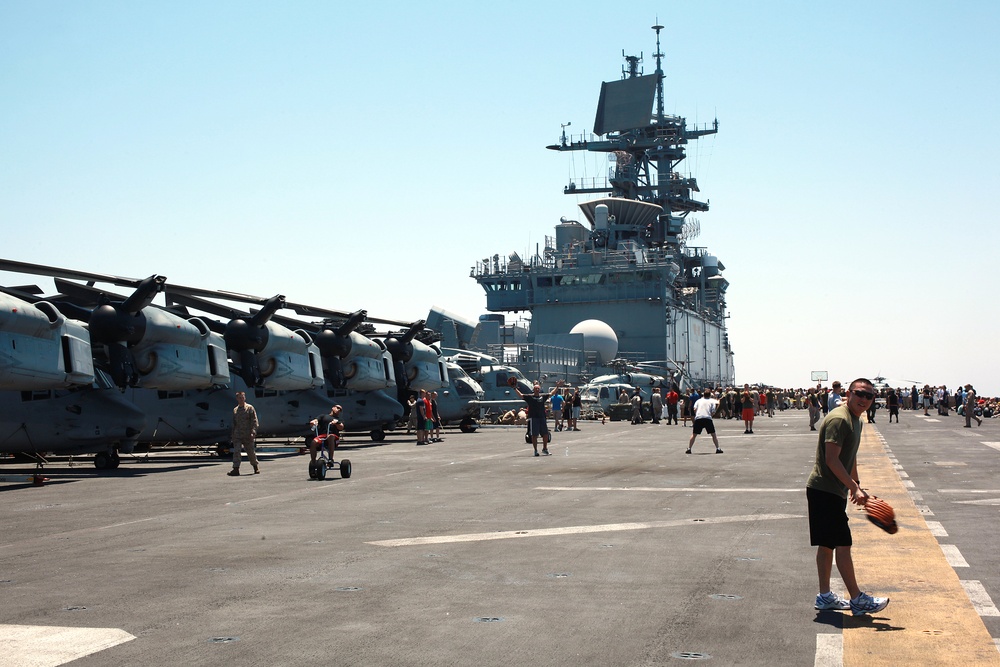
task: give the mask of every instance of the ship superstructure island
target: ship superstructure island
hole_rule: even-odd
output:
[[[562,219],[542,251],[524,260],[514,252],[503,260],[498,254],[477,264],[472,275],[485,289],[489,312],[531,312],[527,336],[532,362],[542,371],[546,362],[559,362],[557,351],[575,348],[581,336],[592,339],[580,361],[594,369],[611,365],[611,357],[700,384],[724,385],[734,383],[733,355],[726,331],[726,282],[722,263],[704,248],[689,244],[701,224],[688,215],[709,211],[708,202],[693,198],[699,191],[696,179],[679,171],[689,142],[718,131],[718,120],[707,126],[689,126],[683,117],[665,114],[660,27],[656,24],[656,72],[646,76],[639,71],[640,56],[626,56],[621,80],[603,83],[592,134],[568,137],[565,130],[550,150],[605,153],[609,162],[607,177],[570,181],[563,193],[593,197],[579,204],[585,222]],[[616,349],[608,349],[608,339],[616,341]]]

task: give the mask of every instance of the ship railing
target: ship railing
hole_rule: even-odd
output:
[[[668,263],[676,265],[673,252],[657,248],[638,246],[634,248],[604,249],[593,251],[578,250],[574,251],[561,251],[548,253],[538,266],[547,269],[559,269],[595,266],[602,265],[617,268],[626,267],[638,264],[651,264],[656,265]]]
[[[587,178],[581,178],[573,180],[566,186],[565,191],[571,192],[578,190],[590,190],[611,191],[612,187],[608,179],[599,177],[591,177]]]
[[[702,257],[710,254],[707,247],[703,247],[685,246],[683,251],[686,257],[691,258]]]
[[[528,262],[478,262],[470,271],[470,277],[507,276],[521,276],[534,270],[555,271],[570,269],[584,269],[592,267],[625,268],[647,265],[654,266],[671,265],[674,273],[680,272],[672,252],[654,248],[638,247],[639,248],[603,249],[595,251],[580,250],[549,252],[543,257],[532,257]],[[687,257],[698,257],[701,253],[686,252]]]

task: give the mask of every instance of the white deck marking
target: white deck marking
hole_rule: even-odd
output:
[[[936,423],[940,422],[940,420],[935,418],[925,418],[924,421],[928,423]]]
[[[930,530],[931,534],[936,537],[946,537],[949,535],[941,523],[936,521],[924,521]]]
[[[843,667],[843,634],[834,634],[826,633],[824,634],[817,634],[814,667]]]
[[[997,450],[1000,451],[1000,442],[990,442],[984,441],[980,444],[982,444]]]
[[[62,627],[48,626],[0,625],[0,666],[39,667],[52,667],[69,662],[135,639],[133,635],[123,630],[111,628]]]
[[[938,493],[971,494],[1000,494],[1000,489],[939,489]],[[957,504],[982,505],[985,506],[996,506],[1000,505],[1000,497],[974,500],[951,501]]]
[[[962,580],[960,582],[965,589],[977,613],[981,616],[986,616],[995,617],[1000,616],[1000,609],[997,608],[981,582],[977,580]]]
[[[948,545],[942,544],[940,547],[945,556],[947,561],[953,568],[958,567],[969,567],[968,563],[964,558],[956,545]]]
[[[981,494],[1000,494],[1000,489],[939,489],[938,493],[958,493]]]
[[[802,519],[805,515],[779,514],[763,514],[722,517],[712,517],[662,521],[623,523],[541,529],[502,531],[469,534],[430,536],[366,542],[374,546],[394,547],[464,542],[483,541],[605,532],[613,532],[689,526],[785,519]]]
[[[536,487],[535,490],[563,491],[629,491],[652,492],[695,492],[718,493],[759,492],[770,493],[799,493],[804,492],[804,488],[728,488],[706,487]]]

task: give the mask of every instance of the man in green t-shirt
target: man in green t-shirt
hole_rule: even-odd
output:
[[[870,380],[859,378],[851,383],[846,401],[832,410],[821,425],[813,470],[807,482],[807,495],[811,544],[817,547],[816,561],[819,578],[819,591],[814,605],[817,610],[851,610],[855,616],[881,611],[890,602],[888,598],[874,597],[861,591],[856,580],[851,552],[852,538],[846,511],[848,498],[855,504],[864,506],[868,499],[868,494],[860,488],[856,459],[863,427],[859,416],[866,413],[874,398],[873,384]],[[835,554],[838,569],[851,597],[850,601],[841,599],[831,591],[830,580]]]

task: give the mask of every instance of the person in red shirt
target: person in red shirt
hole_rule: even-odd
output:
[[[672,423],[677,426],[678,422],[678,407],[679,395],[676,389],[676,385],[672,385],[670,391],[665,395],[665,400],[667,407],[667,422],[668,426]]]

